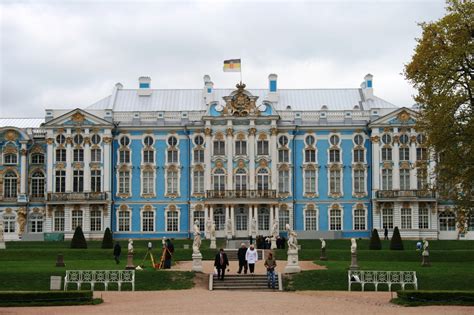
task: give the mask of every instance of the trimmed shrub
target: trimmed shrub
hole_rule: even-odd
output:
[[[428,304],[449,305],[474,305],[474,291],[446,291],[438,290],[434,291],[420,290],[407,290],[403,291],[397,291],[398,300],[403,303],[399,304],[418,305]]]
[[[71,241],[71,248],[79,249],[85,249],[87,248],[87,244],[81,227],[79,226],[77,226],[75,230],[75,232]]]
[[[102,242],[102,244],[101,248],[106,249],[112,249],[114,245],[113,244],[113,239],[112,234],[109,228],[105,228],[107,229],[105,230]]]
[[[372,234],[370,239],[369,248],[371,250],[381,250],[382,248],[382,246],[377,229],[373,229]]]
[[[393,250],[404,250],[404,248],[400,233],[398,227],[395,227],[390,243],[390,249]]]
[[[92,301],[93,295],[93,291],[0,291],[0,305],[4,304],[8,304],[14,302],[28,303],[41,302],[77,302]]]

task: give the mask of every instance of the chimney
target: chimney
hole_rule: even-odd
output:
[[[204,75],[203,79],[204,83],[203,97],[204,97],[206,105],[207,104],[208,104],[213,101],[214,101],[214,90],[213,85],[214,85],[209,75]]]
[[[271,74],[268,76],[269,92],[267,98],[268,101],[273,102],[278,102],[279,98],[279,97],[277,89],[277,78],[278,78],[277,74]]]
[[[373,75],[369,73],[364,77],[364,81],[361,86],[362,89],[365,97],[367,99],[372,99],[373,97]]]
[[[149,96],[152,94],[152,90],[150,89],[151,83],[151,78],[146,76],[143,76],[139,77],[139,84],[138,95],[141,96]]]

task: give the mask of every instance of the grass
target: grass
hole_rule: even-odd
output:
[[[14,302],[2,303],[1,302],[0,307],[22,307],[43,306],[61,306],[82,305],[97,305],[103,303],[103,299],[99,298],[95,298],[90,301],[73,301],[75,302],[69,301],[63,302],[59,301],[53,302],[42,302],[38,301],[30,302]]]

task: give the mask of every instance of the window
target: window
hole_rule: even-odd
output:
[[[149,136],[146,136],[144,139],[144,144],[149,147],[150,146],[152,146],[154,142],[154,141],[153,137]]]
[[[329,159],[331,163],[339,163],[340,161],[340,150],[338,149],[330,149],[329,154]]]
[[[401,208],[401,228],[404,229],[411,229],[412,227],[412,221],[411,208]]]
[[[193,192],[196,193],[204,193],[204,171],[200,170],[196,171],[194,171],[193,176],[193,184],[194,182],[193,188]]]
[[[194,140],[195,145],[200,146],[204,144],[204,138],[201,136],[199,135],[195,137]]]
[[[5,198],[15,198],[17,197],[17,193],[18,185],[17,187],[18,181],[17,176],[14,172],[8,171],[4,176],[4,191],[3,193]]]
[[[178,215],[178,211],[174,210],[169,210],[171,211],[167,211],[167,231],[172,231],[176,232],[179,231],[178,226],[179,220]]]
[[[17,154],[15,153],[7,153],[9,154],[4,154],[4,164],[7,165],[16,165],[18,163],[17,160]]]
[[[456,227],[455,218],[454,213],[450,211],[444,211],[439,214],[439,227],[440,231],[455,231]]]
[[[287,149],[279,149],[279,163],[289,163],[289,150]]]
[[[309,193],[313,194],[316,193],[316,170],[310,169],[306,169],[304,172],[305,189],[305,193],[307,194]]]
[[[92,150],[91,148],[91,162],[101,162],[101,149],[97,148],[93,148]]]
[[[176,149],[172,148],[167,150],[167,162],[170,163],[178,163],[178,151]]]
[[[391,136],[388,134],[384,134],[382,137],[382,142],[385,144],[390,144],[391,142]]]
[[[73,162],[83,162],[84,160],[84,150],[82,149],[74,149],[73,152]]]
[[[55,210],[54,213],[54,231],[60,232],[61,231],[65,231],[65,214],[63,210]]]
[[[57,135],[56,140],[57,143],[60,144],[64,144],[66,141],[66,139],[64,135],[60,134],[61,135]]]
[[[55,175],[55,192],[60,193],[64,193],[65,191],[66,179],[66,175],[64,170],[56,170]]]
[[[216,207],[218,208],[214,209],[214,221],[216,225],[216,231],[225,230],[225,218],[224,209],[221,207]]]
[[[145,149],[143,152],[143,162],[146,163],[154,163],[154,151],[150,149]]]
[[[101,192],[101,171],[99,170],[91,170],[91,191],[94,192]]]
[[[91,140],[93,144],[97,144],[96,145],[100,143],[101,139],[100,135],[96,134],[93,134]]]
[[[142,186],[143,184],[142,190],[143,194],[154,194],[154,176],[153,171],[143,171],[142,176]]]
[[[93,206],[91,211],[90,212],[90,230],[93,231],[101,231],[102,229],[102,213],[98,208],[98,206]]]
[[[226,179],[225,177],[225,173],[223,169],[219,168],[214,171],[213,180],[214,191],[215,190],[220,191],[224,191],[225,189],[225,183]]]
[[[269,188],[269,177],[268,170],[266,169],[259,169],[257,173],[257,189],[260,190],[268,190]]]
[[[40,153],[34,153],[31,158],[32,164],[43,164],[45,163],[45,159],[44,154]]]
[[[198,224],[200,231],[204,231],[205,229],[205,215],[204,211],[200,210],[195,210],[193,214],[194,220],[192,221],[194,221],[198,220],[199,224]]]
[[[267,231],[270,229],[269,221],[270,219],[269,209],[267,208],[262,208],[258,209],[258,229],[260,232]]]
[[[119,194],[130,194],[130,172],[128,171],[120,171],[119,174]]]
[[[316,150],[313,148],[309,148],[305,150],[305,162],[308,163],[315,163],[316,161]]]
[[[34,213],[29,216],[29,231],[32,233],[42,233],[43,231],[43,215],[39,213]]]
[[[342,211],[339,209],[331,209],[330,212],[330,230],[342,230]]]
[[[317,229],[317,211],[313,209],[307,209],[305,212],[305,230],[308,231],[316,231]]]
[[[331,170],[330,173],[330,193],[340,193],[341,191],[341,172],[338,170]]]
[[[13,233],[15,232],[16,222],[15,215],[13,214],[4,214],[3,217],[3,221],[4,227],[3,225],[4,233]]]
[[[424,161],[428,160],[427,148],[418,148],[416,149],[417,161]]]
[[[339,144],[340,139],[339,136],[335,135],[332,135],[330,138],[330,144],[334,146]]]
[[[175,170],[168,170],[167,173],[167,193],[170,194],[177,194],[178,192],[178,172]]]
[[[82,135],[78,134],[75,134],[73,138],[74,144],[79,145],[83,143],[83,139]]]
[[[142,212],[142,231],[145,232],[153,232],[154,230],[154,212],[152,211],[147,210]]]
[[[176,137],[172,136],[168,138],[168,145],[172,147],[175,147],[177,145],[178,141]]]
[[[247,142],[244,140],[237,140],[235,143],[235,154],[238,155],[247,155]]]
[[[243,206],[238,206],[236,210],[236,230],[239,231],[246,231],[248,228],[248,218],[245,207]]]
[[[385,230],[385,228],[389,229],[393,229],[393,208],[383,208],[382,211],[382,225]]]
[[[354,143],[357,145],[362,145],[363,143],[363,139],[362,135],[356,135],[354,138]]]
[[[392,170],[390,169],[382,169],[382,190],[392,190]]]
[[[247,188],[247,173],[245,169],[240,168],[236,171],[235,176],[235,188],[236,190],[245,191]]]
[[[400,143],[404,145],[406,145],[407,144],[409,139],[407,134],[401,134],[399,138]]]
[[[355,209],[354,212],[354,230],[366,230],[366,220],[365,209]]]
[[[38,171],[34,173],[33,172],[31,179],[31,196],[34,198],[44,198],[45,188],[45,178],[43,173]]]
[[[383,149],[382,147],[382,161],[391,161],[392,159],[392,149],[388,147],[384,147]]]
[[[80,210],[74,210],[73,209],[72,214],[71,227],[73,231],[74,229],[75,231],[76,227],[81,226],[82,228],[83,222],[83,212]]]
[[[122,136],[124,137],[120,138],[119,143],[120,141],[121,146],[128,146],[130,143],[130,138],[126,136]]]
[[[418,168],[417,173],[417,186],[419,190],[422,190],[427,189],[427,170],[423,168]]]
[[[420,205],[419,210],[419,229],[428,229],[429,227],[429,210],[426,206],[422,205]]]
[[[130,151],[128,149],[124,149],[119,151],[119,163],[130,163]]]
[[[306,137],[305,141],[308,146],[313,146],[315,144],[315,140],[314,136],[310,135]]]
[[[410,170],[408,169],[400,169],[400,190],[409,190],[410,188]]]
[[[214,155],[225,155],[225,142],[222,140],[215,140],[213,144],[214,144]]]
[[[354,170],[354,192],[357,193],[364,193],[365,191],[365,171],[363,170]]]
[[[417,140],[418,144],[425,144],[426,140],[426,136],[423,134],[418,134],[417,136]]]
[[[289,171],[287,170],[280,170],[279,172],[279,176],[278,180],[279,180],[278,184],[278,188],[280,193],[289,193],[290,189],[289,188]]]
[[[281,136],[279,139],[279,144],[282,146],[286,146],[288,143],[288,137],[286,136]]]
[[[66,149],[56,149],[56,162],[66,162]]]
[[[353,153],[354,155],[354,163],[364,163],[365,159],[364,155],[364,150],[362,149],[354,149]]]
[[[126,210],[120,210],[118,213],[118,231],[130,231],[130,212]]]
[[[204,149],[199,148],[194,150],[194,163],[204,163]]]
[[[268,155],[269,153],[269,142],[266,140],[258,140],[257,143],[257,155]]]
[[[84,174],[83,170],[74,170],[73,173],[73,192],[83,192],[84,188]]]
[[[409,147],[400,147],[399,150],[399,157],[400,161],[409,161],[410,159],[410,152]]]
[[[279,229],[281,230],[285,230],[286,228],[286,224],[289,224],[289,209],[288,211],[285,207],[284,209],[279,209]]]

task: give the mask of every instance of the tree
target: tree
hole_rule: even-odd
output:
[[[100,246],[104,249],[109,249],[113,248],[113,237],[111,232],[109,228],[105,228],[107,229],[105,230],[102,242],[102,246]]]
[[[400,233],[398,227],[395,227],[393,233],[390,243],[390,249],[393,250],[404,250],[404,248]]]
[[[371,250],[381,250],[382,248],[382,246],[377,229],[373,229],[372,234],[370,239],[369,248]]]
[[[435,188],[443,199],[453,201],[458,217],[458,230],[462,232],[474,210],[474,84],[474,1],[447,0],[446,15],[437,21],[428,23],[421,23],[422,37],[417,40],[417,45],[411,60],[405,67],[405,76],[417,91],[415,99],[420,109],[420,115],[417,121],[417,128],[427,135],[427,144],[432,150],[437,161],[434,176],[436,180]]]
[[[82,248],[87,248],[87,244],[82,230],[81,226],[77,226],[75,230],[75,232],[71,241],[71,248],[77,248],[75,249]]]

